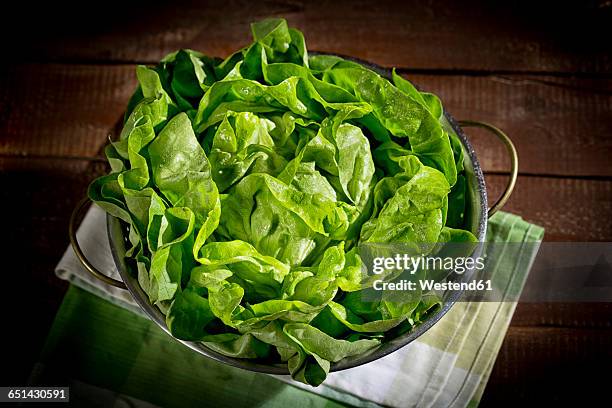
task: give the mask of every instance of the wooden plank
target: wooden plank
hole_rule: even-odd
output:
[[[595,176],[612,176],[609,158],[612,154],[612,119],[609,114],[612,104],[612,80],[591,80],[515,75],[503,78],[496,76],[456,76],[408,75],[410,79],[424,88],[439,94],[448,110],[457,118],[468,118],[488,121],[506,130],[516,143],[519,152],[521,171],[532,174]],[[0,110],[3,119],[0,123],[0,154],[13,155],[92,156],[106,143],[107,136],[121,117],[124,108],[135,85],[134,67],[130,65],[97,65],[27,64],[11,67],[0,80]],[[509,161],[503,145],[482,130],[469,128],[467,132],[475,146],[484,169],[490,171],[503,171],[509,169]]]
[[[519,303],[512,318],[511,326],[532,326],[572,327],[583,328],[612,328],[612,303],[603,303],[593,302],[591,303]]]
[[[513,139],[519,154],[520,171],[528,173],[541,174],[593,176],[612,176],[610,161],[612,151],[612,80],[541,77],[522,75],[490,76],[458,76],[404,75],[423,88],[438,95],[447,109],[455,118],[481,120],[495,125],[503,130]],[[510,163],[505,147],[486,131],[469,127],[466,131],[476,149],[480,163],[485,170],[496,171],[509,169]]]
[[[224,2],[191,2],[179,5],[167,3],[145,8],[128,3],[96,9],[96,16],[84,9],[55,6],[28,12],[32,33],[24,32],[7,44],[13,47],[13,54],[29,60],[84,61],[157,61],[166,54],[179,48],[193,48],[214,56],[225,56],[250,42],[249,23],[268,16],[284,16],[294,26],[304,31],[309,49],[333,52],[365,58],[383,65],[424,69],[460,70],[502,70],[612,73],[610,34],[610,9],[605,2],[572,2],[568,5],[548,2],[499,2],[495,4],[482,1],[432,3],[428,2],[360,1],[343,0],[316,2],[289,0],[254,2],[243,0],[229,0]]]
[[[537,328],[511,327],[508,331],[492,372],[482,400],[482,406],[514,406],[528,400],[531,406],[543,403],[548,406],[556,402],[565,405],[575,401],[587,405],[605,400],[609,380],[607,376],[601,374],[607,372],[612,356],[612,330],[598,329]]]
[[[7,67],[6,74],[0,76],[0,154],[10,155],[77,156],[94,156],[106,142],[107,136],[122,116],[128,99],[137,84],[133,66],[50,65],[19,65]]]
[[[612,241],[612,182],[603,180],[589,180],[561,178],[520,176],[514,192],[503,210],[519,214],[528,221],[543,226],[546,230],[545,241]],[[489,175],[485,177],[491,204],[500,195],[506,184],[507,177],[495,175]]]

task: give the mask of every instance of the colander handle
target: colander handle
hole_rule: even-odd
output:
[[[123,281],[117,280],[105,275],[93,266],[83,253],[78,243],[76,235],[75,226],[77,217],[90,201],[88,198],[82,198],[73,211],[70,218],[68,230],[70,242],[73,249],[77,257],[86,270],[96,278],[105,283],[122,289],[128,289]]]
[[[504,144],[507,150],[511,160],[511,168],[510,177],[503,193],[497,200],[488,210],[488,217],[490,218],[499,210],[504,206],[514,189],[518,175],[518,156],[516,148],[508,135],[498,128],[490,124],[484,122],[471,120],[463,120],[458,122],[461,127],[479,127],[488,130],[500,139]]]

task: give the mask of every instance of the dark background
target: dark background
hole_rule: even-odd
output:
[[[135,84],[134,63],[153,64],[173,49],[192,48],[220,58],[250,42],[249,22],[271,16],[282,16],[305,33],[309,50],[335,52],[398,68],[401,73],[425,89],[438,94],[449,111],[457,118],[485,120],[502,128],[514,139],[520,155],[520,178],[506,209],[546,228],[547,241],[612,241],[612,1],[537,2],[423,1],[419,2],[363,1],[304,2],[295,0],[202,2],[198,3],[113,1],[39,4],[21,1],[4,10],[0,27],[2,42],[0,74],[0,174],[2,277],[2,385],[25,385],[68,284],[55,278],[52,270],[68,244],[67,225],[72,208],[84,194],[89,181],[108,170],[100,152],[122,113]],[[554,304],[520,303],[517,308],[483,398],[483,405],[511,405],[517,401],[540,402],[608,399],[608,377],[604,374],[612,362],[612,306],[608,304]],[[503,147],[478,130],[467,132],[476,146],[492,200],[503,190],[509,165]]]

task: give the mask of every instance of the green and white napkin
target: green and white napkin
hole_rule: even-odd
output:
[[[72,381],[82,399],[96,394],[96,400],[128,401],[130,405],[195,406],[210,404],[217,406],[286,406],[290,403],[312,406],[349,405],[355,406],[432,407],[462,407],[479,403],[516,305],[516,293],[520,293],[545,231],[513,214],[499,212],[489,222],[487,241],[498,243],[486,261],[499,287],[507,288],[500,302],[457,302],[441,320],[422,336],[407,346],[388,356],[360,367],[330,374],[325,383],[316,388],[292,381],[288,376],[273,376],[245,371],[218,363],[197,354],[172,339],[142,314],[127,292],[97,281],[82,268],[71,249],[67,249],[55,272],[58,276],[71,282],[78,288],[70,289],[59,312],[38,365],[33,374],[34,382],[60,375]],[[102,271],[117,278],[106,234],[105,214],[95,206],[89,210],[77,234],[86,255]]]

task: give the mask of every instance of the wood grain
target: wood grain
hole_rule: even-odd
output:
[[[136,85],[134,66],[52,65],[33,64],[9,66],[5,75],[0,76],[0,154],[6,155],[71,156],[94,156],[106,142],[107,136],[115,124],[122,116],[128,100]]]
[[[426,75],[407,75],[410,79],[424,88],[440,95],[448,111],[459,119],[471,118],[490,122],[502,128],[513,138],[519,152],[521,172],[531,174],[612,177],[612,168],[609,163],[612,152],[612,80],[601,79],[595,80],[544,77],[536,78],[525,75],[496,76]],[[10,67],[0,81],[0,155],[94,156],[106,142],[107,136],[120,118],[136,83],[133,65],[105,65],[25,64]],[[503,145],[482,130],[470,128],[467,132],[476,149],[483,168],[488,171],[504,171],[509,169],[509,161]]]
[[[604,373],[609,369],[609,365],[612,360],[612,330],[588,329],[544,328],[511,327],[508,331],[490,377],[482,403],[483,406],[516,406],[521,401],[528,401],[530,405],[543,405],[560,404],[564,406],[577,401],[581,405],[602,404],[603,390],[608,388],[608,378]]]
[[[612,72],[611,45],[609,41],[611,15],[609,7],[601,7],[599,1],[585,2],[492,2],[478,1],[433,3],[429,2],[380,0],[375,2],[342,0],[313,2],[294,0],[257,1],[229,0],[222,2],[199,2],[163,3],[150,8],[124,2],[110,1],[107,6],[97,8],[95,19],[83,9],[57,5],[29,11],[33,33],[23,32],[24,39],[15,38],[13,54],[29,60],[126,62],[131,61],[152,62],[179,48],[193,48],[215,56],[225,56],[250,42],[249,22],[272,16],[286,17],[291,25],[304,31],[309,49],[333,52],[364,58],[388,66],[445,70],[573,72],[601,74]]]
[[[546,327],[562,327],[593,328],[608,329],[612,328],[612,304],[595,302],[589,303],[519,303],[516,309],[511,322],[511,326]]]
[[[504,210],[519,214],[528,221],[543,226],[546,230],[544,240],[549,241],[612,241],[612,217],[606,215],[612,214],[612,182],[603,180],[594,180],[542,177],[521,176],[518,180],[516,187]],[[490,202],[500,195],[506,184],[507,177],[495,175],[486,175],[486,181]]]
[[[520,171],[527,173],[579,176],[612,176],[610,161],[612,154],[612,80],[544,77],[535,77],[526,75],[484,76],[454,76],[412,75],[404,75],[425,89],[438,95],[449,112],[458,119],[473,119],[491,123],[505,131],[513,139],[519,154]],[[466,131],[475,147],[481,164],[485,170],[496,171],[509,169],[510,163],[505,147],[490,134],[477,128],[470,128]]]

